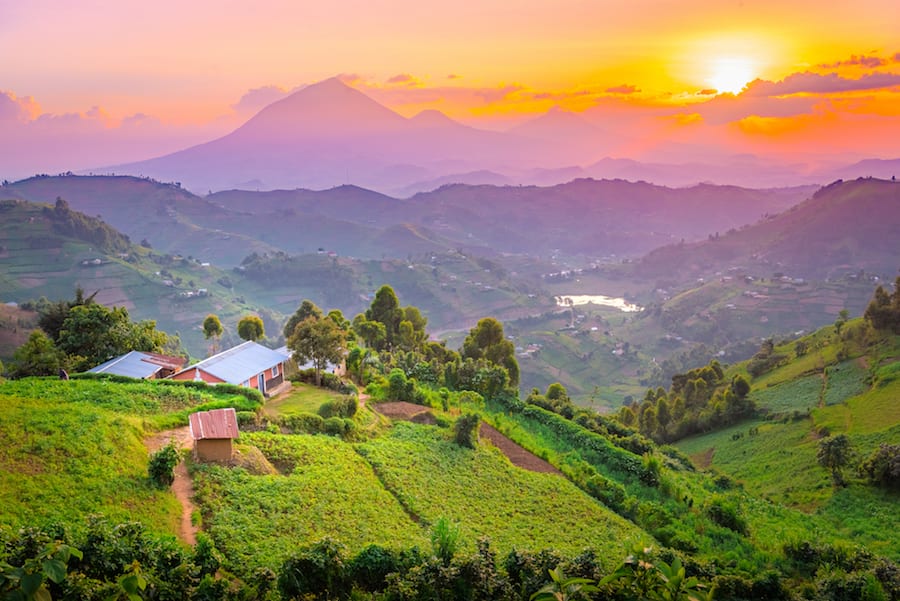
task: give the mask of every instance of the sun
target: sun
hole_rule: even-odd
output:
[[[746,84],[756,78],[756,70],[754,62],[750,59],[742,57],[717,57],[710,63],[710,74],[706,82],[720,93],[738,94]]]

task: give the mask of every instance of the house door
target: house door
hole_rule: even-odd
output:
[[[261,393],[265,394],[265,375],[264,373],[260,373],[259,375],[258,373],[258,388]]]

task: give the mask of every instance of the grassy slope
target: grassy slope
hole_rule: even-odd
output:
[[[817,445],[823,428],[832,434],[847,433],[858,458],[864,458],[882,442],[896,443],[900,438],[900,406],[896,401],[900,391],[900,378],[892,377],[900,351],[900,338],[888,337],[869,348],[866,355],[838,363],[836,359],[839,347],[831,327],[807,338],[814,351],[756,380],[751,395],[761,407],[777,413],[798,411],[797,417],[768,421],[756,420],[678,442],[678,447],[704,464],[708,463],[740,480],[748,492],[817,517],[822,525],[822,535],[842,537],[865,545],[875,552],[900,558],[900,541],[886,533],[896,532],[900,525],[897,494],[875,488],[854,477],[853,465],[844,471],[851,484],[846,488],[834,491],[829,473],[818,465],[816,459]],[[751,428],[758,428],[758,434],[750,434]],[[862,325],[857,321],[851,327],[855,329]]]
[[[205,526],[232,563],[241,570],[262,565],[277,568],[285,558],[299,548],[328,536],[338,540],[354,554],[371,543],[394,547],[421,546],[427,542],[422,529],[409,518],[400,505],[381,485],[369,465],[348,444],[326,436],[287,436],[258,433],[241,435],[241,443],[257,446],[271,462],[284,468],[283,475],[252,475],[241,469],[201,466],[195,471],[195,484]]]
[[[87,515],[101,512],[114,521],[138,520],[160,533],[176,533],[181,508],[172,492],[155,489],[147,478],[148,452],[142,441],[148,430],[187,424],[187,412],[210,403],[241,404],[243,397],[148,382],[121,383],[97,380],[78,380],[62,381],[50,378],[29,378],[0,384],[0,490],[0,525],[14,528],[57,522],[75,530],[84,528]]]
[[[641,530],[590,498],[560,476],[530,472],[514,467],[495,449],[483,446],[474,451],[460,447],[447,439],[447,435],[437,428],[400,423],[386,436],[360,446],[360,451],[372,464],[385,486],[426,522],[432,523],[442,516],[460,523],[466,545],[472,549],[477,536],[488,535],[501,555],[515,547],[536,550],[551,547],[572,555],[589,546],[594,547],[603,560],[612,562],[626,550],[628,540],[645,536]]]

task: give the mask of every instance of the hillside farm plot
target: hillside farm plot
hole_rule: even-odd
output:
[[[866,391],[868,387],[866,382],[867,372],[856,359],[826,368],[826,384],[824,396],[825,405],[834,405],[845,401]]]
[[[462,448],[449,440],[447,434],[436,427],[397,423],[389,434],[371,442],[358,445],[358,450],[372,465],[385,486],[415,515],[424,523],[433,523],[441,517],[460,523],[465,545],[471,551],[478,536],[488,535],[501,557],[513,548],[534,550],[553,547],[564,553],[576,554],[587,547],[595,548],[599,557],[612,558],[622,555],[627,546],[627,541],[640,539],[640,530],[591,499],[562,477],[551,474],[529,472],[515,467],[496,449],[482,446],[475,450]]]
[[[149,525],[153,531],[175,534],[180,507],[170,491],[154,488],[147,475],[148,455],[142,442],[143,432],[140,419],[114,412],[87,402],[60,402],[66,393],[58,389],[56,395],[40,398],[29,396],[16,381],[1,385],[0,443],[0,525],[15,528],[56,523],[77,532],[85,528],[89,514],[102,514],[114,523],[135,520]]]
[[[254,475],[243,469],[209,465],[197,466],[193,473],[198,504],[202,512],[204,528],[231,561],[230,568],[239,573],[248,573],[260,565],[276,569],[290,554],[325,537],[330,537],[346,545],[352,555],[371,543],[391,547],[428,546],[425,531],[406,514],[400,504],[383,487],[365,460],[356,453],[351,445],[326,436],[293,435],[287,436],[264,433],[243,433],[240,442],[256,446],[270,462],[282,470],[280,475]]]
[[[750,397],[760,409],[765,409],[772,413],[778,413],[792,411],[799,411],[804,412],[819,406],[824,383],[822,377],[818,375],[811,375],[768,388],[753,390]]]

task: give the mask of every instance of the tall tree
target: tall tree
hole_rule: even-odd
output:
[[[218,341],[224,331],[222,324],[218,316],[214,314],[209,314],[204,320],[202,326],[205,338],[208,340],[212,340],[210,354],[215,354],[218,349]]]
[[[323,314],[321,309],[310,300],[304,299],[298,308],[285,325],[283,332],[285,339],[290,338],[298,324],[310,317],[321,318]]]
[[[487,317],[480,320],[467,336],[460,351],[462,358],[485,359],[497,365],[505,368],[509,374],[509,384],[513,387],[518,387],[519,377],[519,367],[515,357],[515,348],[512,342],[505,338],[502,324],[494,318]]]
[[[262,320],[259,316],[251,315],[243,317],[239,320],[237,328],[238,335],[244,340],[255,341],[264,337],[265,333],[264,325]]]
[[[287,345],[299,365],[312,361],[315,372],[316,386],[321,384],[321,373],[328,363],[336,364],[342,360],[345,349],[346,333],[331,319],[318,317],[309,317],[296,326],[293,333],[288,339]]]
[[[393,289],[389,285],[384,285],[377,291],[372,303],[365,314],[366,320],[380,322],[385,326],[385,339],[381,348],[375,346],[379,350],[392,347],[399,332],[399,324],[403,319],[404,313],[400,306],[399,301]]]

